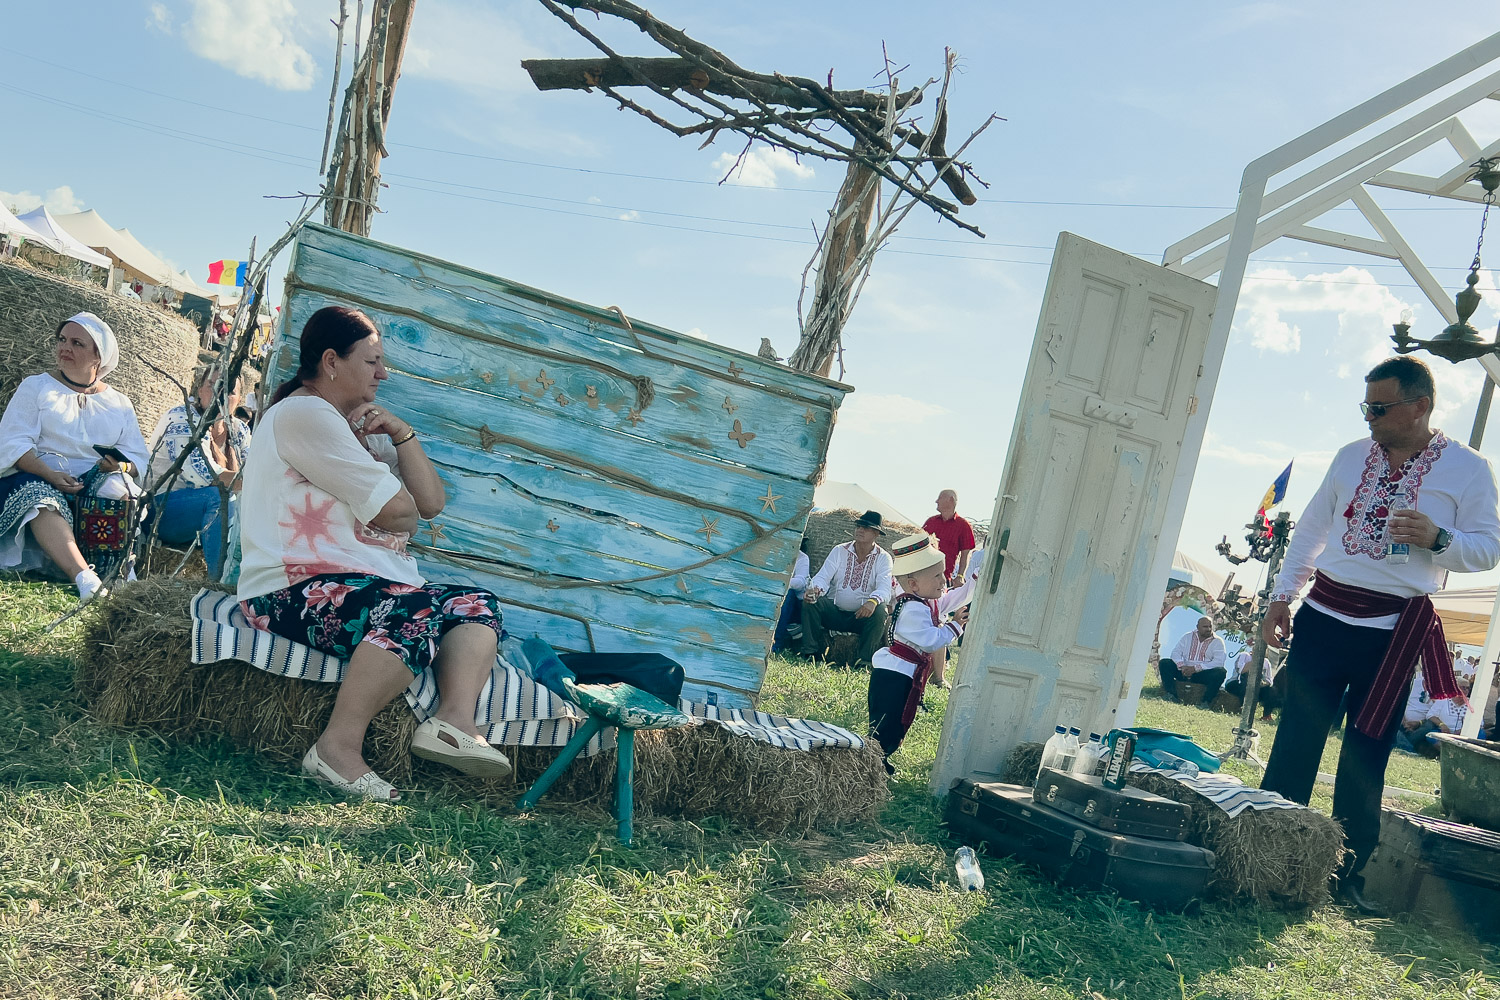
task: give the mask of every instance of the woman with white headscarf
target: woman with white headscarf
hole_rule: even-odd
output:
[[[0,569],[30,569],[42,564],[37,548],[75,582],[82,600],[89,601],[100,591],[101,578],[87,565],[73,536],[73,513],[67,498],[87,490],[112,500],[141,493],[131,476],[146,465],[148,452],[130,399],[102,381],[119,363],[117,340],[109,326],[93,313],[82,312],[61,323],[55,334],[55,368],[22,380],[0,418]],[[100,453],[95,445],[124,454],[124,462]],[[27,530],[36,546],[27,545]]]

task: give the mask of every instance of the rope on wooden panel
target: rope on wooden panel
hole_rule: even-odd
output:
[[[782,522],[736,546],[694,563],[637,577],[604,581],[548,579],[496,570],[493,575],[532,584],[546,589],[569,589],[611,587],[654,581],[693,571],[743,552],[776,532],[790,527],[800,520],[806,520],[812,509],[810,505]],[[467,560],[497,565],[498,561],[465,553],[412,543],[412,548],[461,557]]]

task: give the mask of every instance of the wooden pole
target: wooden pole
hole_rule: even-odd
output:
[[[787,363],[792,369],[829,376],[840,342],[842,329],[848,318],[852,280],[856,275],[860,256],[866,245],[879,189],[879,176],[861,161],[851,161],[830,217],[829,229],[824,235],[813,300],[800,341]]]

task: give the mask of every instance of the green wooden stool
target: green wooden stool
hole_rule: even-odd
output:
[[[578,684],[564,680],[564,687],[572,701],[588,713],[588,717],[545,772],[534,782],[519,801],[517,807],[520,812],[529,812],[596,734],[608,726],[617,727],[617,770],[615,778],[615,812],[618,840],[627,847],[633,844],[633,800],[634,734],[637,729],[678,728],[694,724],[691,717],[647,692],[626,683],[598,684]]]

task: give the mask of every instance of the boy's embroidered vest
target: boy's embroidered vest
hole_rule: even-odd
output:
[[[940,624],[936,601],[928,601],[913,594],[903,593],[894,600],[887,624],[886,645],[890,652],[898,658],[914,665],[913,682],[902,716],[902,723],[905,728],[911,725],[924,696],[928,679],[932,671],[932,654],[920,651],[902,642],[894,636],[896,625],[906,603],[917,602],[925,606],[930,613],[933,626]]]

